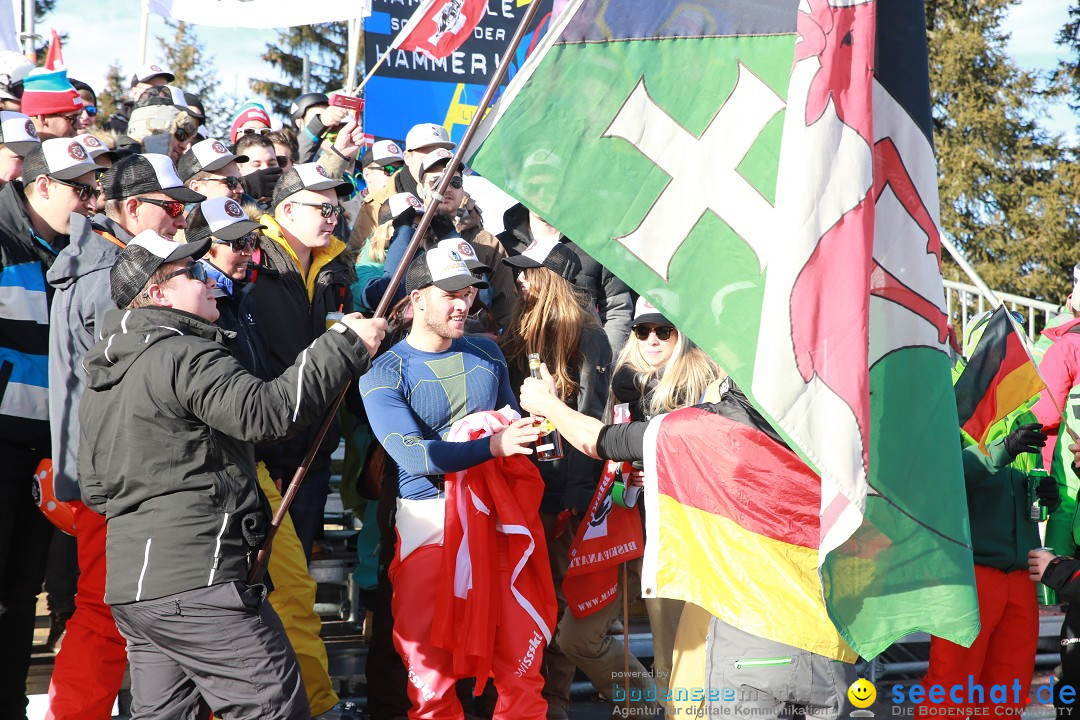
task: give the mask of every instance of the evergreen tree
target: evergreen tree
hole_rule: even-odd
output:
[[[244,101],[223,91],[217,74],[215,58],[207,52],[206,46],[192,26],[186,23],[166,20],[165,24],[172,33],[172,37],[159,37],[161,62],[176,76],[171,84],[187,92],[198,95],[202,100],[206,115],[207,131],[211,137],[227,137],[230,124],[236,108]]]
[[[1080,258],[1076,200],[1080,195],[1080,177],[1074,167],[1074,152],[1061,138],[1047,132],[1037,121],[1057,91],[1050,79],[1018,68],[1007,56],[1001,27],[1012,0],[983,0],[974,13],[968,0],[930,0],[926,3],[935,140],[938,167],[942,230],[959,248],[991,288],[1060,303],[1071,287],[1071,268]],[[966,281],[961,271],[944,255],[946,277]]]
[[[274,112],[287,116],[289,105],[302,92],[303,60],[305,53],[309,59],[309,92],[329,92],[340,89],[344,86],[348,73],[347,48],[347,24],[343,22],[306,26],[300,26],[279,30],[276,43],[268,43],[262,59],[279,70],[286,79],[285,83],[263,80],[253,80],[251,86],[254,91],[270,100]],[[361,38],[360,57],[363,57],[363,42]]]
[[[130,81],[124,74],[118,60],[108,66],[105,87],[97,91],[99,115],[99,124],[105,123],[123,104],[128,96]]]
[[[1058,69],[1055,75],[1055,81],[1060,84],[1061,89],[1071,96],[1070,107],[1074,110],[1080,110],[1080,2],[1074,1],[1069,10],[1069,19],[1059,32],[1057,38],[1057,43],[1065,49],[1067,56],[1060,61]]]

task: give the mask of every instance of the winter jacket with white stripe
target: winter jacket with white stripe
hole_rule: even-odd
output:
[[[371,362],[359,337],[341,325],[317,339],[277,378],[266,383],[245,371],[223,343],[223,330],[183,311],[156,307],[115,311],[106,314],[103,338],[87,352],[84,363],[89,382],[80,407],[79,481],[84,503],[108,518],[106,602],[111,605],[154,599],[201,587],[244,579],[258,539],[251,538],[269,525],[269,508],[258,488],[252,444],[282,437],[318,419],[345,385],[367,369]]]

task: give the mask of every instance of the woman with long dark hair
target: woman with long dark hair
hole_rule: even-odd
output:
[[[556,240],[534,242],[521,254],[502,261],[518,269],[521,294],[502,344],[515,388],[529,375],[528,354],[538,354],[551,374],[557,394],[566,403],[586,415],[602,418],[607,403],[611,349],[590,298],[573,283],[582,265],[575,252]],[[648,672],[631,656],[630,678],[624,679],[623,646],[607,633],[622,604],[616,601],[579,620],[567,608],[562,586],[569,562],[568,553],[583,515],[587,511],[604,465],[567,446],[563,459],[537,463],[546,486],[541,511],[559,606],[559,622],[555,636],[544,652],[543,670],[549,719],[567,717],[570,685],[577,665],[608,699],[629,680],[638,698],[650,697]],[[656,714],[655,703],[641,699],[633,704],[644,717]]]

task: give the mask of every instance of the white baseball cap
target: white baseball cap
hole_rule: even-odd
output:
[[[206,254],[210,244],[209,238],[199,243],[190,242],[180,243],[165,237],[153,230],[148,229],[141,232],[131,239],[120,252],[110,271],[111,296],[118,307],[123,308],[128,306],[142,290],[158,268],[167,263],[176,262],[188,258],[198,258]]]
[[[131,87],[135,87],[137,84],[146,82],[154,77],[163,76],[167,78],[166,82],[170,83],[175,79],[175,75],[170,71],[156,64],[141,64],[136,70],[131,81]]]
[[[76,136],[72,139],[79,143],[89,155],[93,159],[106,154],[110,159],[114,161],[120,157],[120,154],[109,148],[96,136],[88,133],[83,133]]]
[[[274,190],[272,204],[275,208],[286,198],[302,190],[317,190],[334,189],[340,195],[352,187],[348,182],[333,178],[326,169],[316,162],[310,163],[297,164],[280,178]]]
[[[174,200],[186,203],[204,201],[206,197],[185,187],[177,174],[171,158],[166,155],[151,153],[126,156],[113,164],[101,178],[101,183],[106,199],[119,199],[156,192],[161,192]]]
[[[446,250],[456,252],[465,263],[468,269],[472,272],[490,272],[491,268],[479,260],[472,245],[460,237],[449,237],[438,242],[436,246]]]
[[[452,150],[456,144],[450,141],[447,131],[443,126],[432,123],[424,123],[413,126],[406,135],[405,150],[410,151],[425,147],[438,147]]]
[[[369,164],[373,164],[383,166],[393,162],[404,162],[403,153],[398,144],[390,140],[380,140],[372,144],[371,151],[372,158]]]
[[[230,197],[218,197],[205,200],[197,205],[188,215],[185,236],[187,242],[201,242],[212,237],[224,240],[235,240],[243,237],[254,230],[266,228],[262,225],[251,220],[236,201]]]
[[[71,138],[51,138],[32,148],[25,157],[23,165],[23,181],[28,183],[43,174],[61,180],[70,180],[102,168],[97,165],[80,143]]]
[[[386,202],[392,219],[396,219],[403,213],[410,209],[419,214],[423,214],[423,207],[420,201],[413,193],[407,192],[393,194]]]
[[[41,141],[32,120],[26,115],[18,112],[8,111],[0,111],[0,144],[5,145],[18,155],[25,156],[32,147],[39,145]]]
[[[536,239],[532,241],[529,246],[518,255],[503,258],[502,262],[507,265],[521,269],[538,268],[548,268],[569,282],[574,282],[582,267],[581,261],[577,254],[565,244],[554,238]]]
[[[482,288],[488,287],[488,283],[473,275],[462,258],[456,251],[436,246],[414,259],[410,265],[406,274],[406,293],[433,285],[448,292],[455,292],[471,286]]]
[[[442,163],[448,163],[452,159],[453,155],[450,151],[444,148],[439,148],[425,155],[421,162],[421,166],[420,175],[422,176],[429,172],[434,167]],[[463,169],[459,163],[458,172]]]
[[[234,155],[221,140],[213,138],[194,143],[180,159],[177,167],[179,176],[185,183],[198,172],[219,170],[231,162],[247,162],[249,158],[244,155]]]

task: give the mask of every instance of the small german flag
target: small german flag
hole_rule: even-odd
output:
[[[988,319],[985,330],[954,387],[960,425],[962,429],[979,442],[980,449],[985,453],[987,436],[992,426],[1046,388],[1022,336],[1008,310],[1002,305]]]

